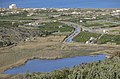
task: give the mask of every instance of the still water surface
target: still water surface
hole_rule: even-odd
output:
[[[54,60],[38,60],[40,59],[29,60],[28,62],[21,66],[14,68],[6,70],[4,73],[8,74],[12,74],[25,73],[28,71],[31,73],[34,72],[49,72],[60,69],[65,67],[69,67],[70,68],[76,65],[78,65],[82,63],[96,62],[100,60],[104,60],[105,59],[105,55],[98,55],[94,56],[79,56],[71,58],[66,58]]]

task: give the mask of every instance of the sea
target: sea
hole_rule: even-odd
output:
[[[16,4],[18,8],[120,8],[120,0],[0,0],[0,8],[9,8],[7,7],[11,4]]]

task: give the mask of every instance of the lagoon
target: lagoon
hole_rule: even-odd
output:
[[[70,68],[76,65],[78,65],[84,63],[96,62],[100,60],[104,60],[106,57],[104,56],[107,56],[103,54],[101,55],[87,56],[79,56],[70,58],[66,58],[53,60],[49,60],[35,59],[27,61],[28,62],[23,65],[15,68],[9,69],[4,72],[6,74],[15,74],[26,73],[28,70],[30,73],[35,72],[51,72],[52,71],[61,69],[66,67]]]

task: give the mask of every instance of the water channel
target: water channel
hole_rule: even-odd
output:
[[[69,43],[72,42],[73,38],[77,36],[81,31],[81,28],[77,26],[72,26],[76,29],[75,30],[71,35],[66,38],[65,42]]]

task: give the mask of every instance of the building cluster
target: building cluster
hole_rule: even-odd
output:
[[[11,11],[7,11],[5,10],[0,12],[0,16],[3,16],[14,15],[22,14],[24,12],[22,11],[16,11],[18,10]]]
[[[113,15],[111,16],[120,16],[120,10],[116,9],[118,10],[113,10],[111,14]]]

